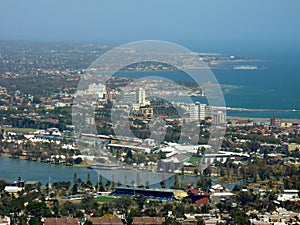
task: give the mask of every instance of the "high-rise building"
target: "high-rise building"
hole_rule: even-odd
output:
[[[211,109],[212,108],[208,105],[205,105],[205,117],[207,117],[212,118]]]
[[[190,120],[195,121],[195,120],[199,120],[199,109],[198,105],[192,104],[190,106]]]
[[[145,89],[141,88],[140,87],[137,91],[136,96],[137,100],[136,102],[141,106],[147,105],[146,104],[146,94]]]
[[[199,102],[199,119],[201,120],[205,120],[206,109],[206,105],[204,104],[200,104]]]
[[[270,120],[270,126],[273,127],[280,127],[281,123],[281,119],[280,119],[276,117],[272,117]]]
[[[194,103],[196,104],[191,104],[190,107],[190,120],[204,120],[205,118],[205,109],[206,105],[204,104],[202,104],[198,102]]]
[[[214,123],[217,124],[225,124],[226,122],[226,118],[225,113],[221,112],[223,111],[218,111],[217,113],[213,114],[213,117],[212,118]]]

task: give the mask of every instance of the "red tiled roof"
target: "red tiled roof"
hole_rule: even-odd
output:
[[[198,189],[191,188],[189,189],[184,190],[190,195],[194,195],[194,196],[198,195],[205,196],[209,196],[209,194],[208,193]]]
[[[250,122],[247,120],[240,120],[235,123],[239,124],[248,124]]]
[[[198,199],[193,203],[195,204],[208,204],[209,202],[209,198],[207,197],[203,197],[205,198]]]
[[[161,225],[165,220],[165,218],[163,217],[134,217],[133,220],[133,225]]]
[[[89,220],[94,225],[123,225],[123,223],[121,219],[119,218],[114,217],[114,218],[98,217],[90,217]]]
[[[76,218],[45,218],[44,223],[44,225],[77,225],[79,224],[79,220]]]

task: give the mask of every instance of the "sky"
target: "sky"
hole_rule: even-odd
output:
[[[50,41],[93,42],[118,43],[124,43],[131,41],[150,39],[170,41],[182,43],[193,42],[201,40],[266,40],[288,40],[299,44],[300,36],[300,0],[191,0],[187,1],[175,0],[60,0],[0,0],[0,40],[27,40]]]

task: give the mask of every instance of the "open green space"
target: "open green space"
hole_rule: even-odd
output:
[[[108,203],[112,202],[117,200],[117,198],[108,196],[99,196],[101,197],[97,197],[96,200],[97,202]]]
[[[6,127],[4,128],[3,129],[7,132],[11,132],[22,133],[33,132],[37,130],[38,129],[28,128],[23,128],[9,127],[11,128]]]

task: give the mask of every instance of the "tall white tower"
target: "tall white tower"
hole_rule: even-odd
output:
[[[190,107],[190,118],[192,121],[197,120],[204,120],[205,118],[205,106],[207,105],[203,104],[202,104],[198,102],[194,103],[196,104],[191,104]]]
[[[146,94],[144,89],[143,88],[139,88],[137,91],[136,98],[137,96],[137,103],[141,106],[147,105],[146,104]]]

